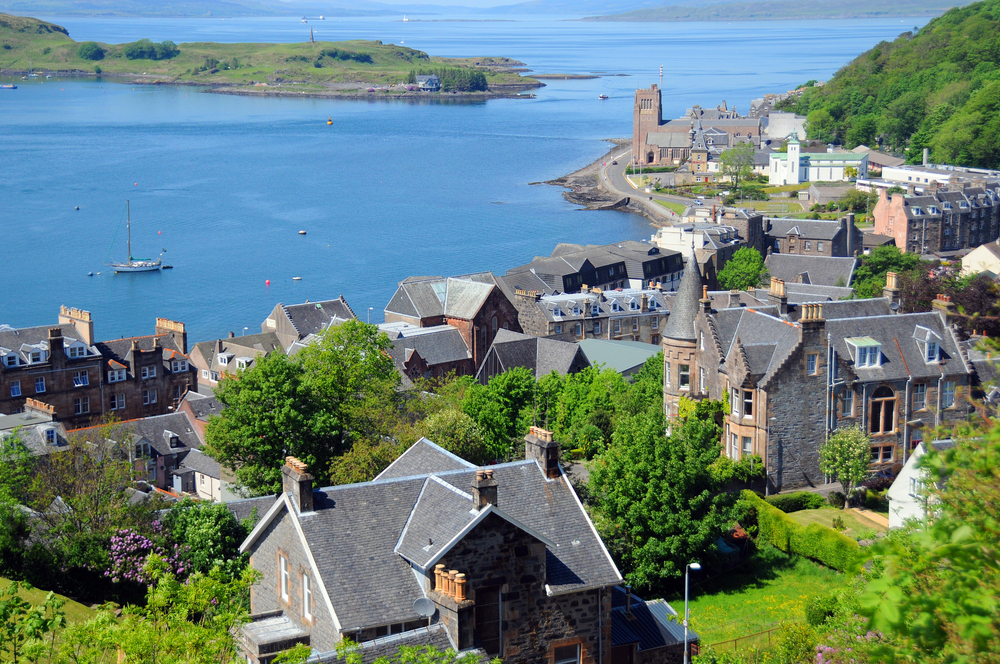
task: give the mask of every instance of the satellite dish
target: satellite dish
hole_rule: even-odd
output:
[[[413,606],[414,611],[420,616],[429,618],[434,615],[436,608],[433,602],[426,598],[420,598],[414,601]]]

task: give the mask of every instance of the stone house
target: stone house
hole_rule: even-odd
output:
[[[571,342],[588,338],[621,339],[656,344],[660,343],[660,335],[668,315],[666,291],[653,288],[644,290],[630,289],[603,290],[588,288],[585,292],[544,295],[538,292],[517,291],[513,300],[525,334]]]
[[[62,306],[56,326],[41,326],[15,329],[4,326],[0,327],[0,415],[21,414],[28,398],[44,402],[52,408],[54,417],[71,427],[89,423],[92,418],[99,418],[103,412],[102,385],[103,359],[94,342],[93,335],[93,323],[89,312]]]
[[[419,378],[429,379],[440,378],[452,373],[458,376],[474,375],[475,367],[471,352],[465,342],[460,330],[449,325],[440,325],[429,327],[420,327],[407,323],[384,323],[379,326],[380,330],[388,335],[392,343],[392,347],[389,352],[402,378],[402,385],[406,388],[413,387],[413,380]]]
[[[552,372],[564,375],[578,372],[591,365],[579,344],[555,339],[528,335],[507,330],[502,330],[497,334],[485,360],[476,375],[477,382],[485,385],[495,376],[515,368],[529,368],[538,380]]]
[[[432,277],[412,277],[401,282],[385,309],[385,323],[403,322],[420,327],[449,325],[459,330],[471,355],[475,368],[480,366],[498,330],[505,329],[520,331],[517,312],[491,273],[487,272],[452,278]]]
[[[862,251],[864,233],[856,227],[853,212],[836,221],[773,218],[768,220],[768,245],[772,252],[784,254],[794,254],[814,256],[851,257]]]
[[[277,304],[270,314],[261,324],[261,334],[274,333],[285,352],[289,353],[293,344],[302,342],[311,335],[319,334],[329,327],[357,318],[344,297],[340,295],[337,299],[305,303],[294,305]]]
[[[853,257],[834,257],[771,253],[764,261],[770,275],[785,282],[789,287],[793,284],[809,284],[834,287],[847,287],[851,285],[858,260]]]
[[[213,396],[215,387],[224,376],[235,376],[239,370],[252,368],[258,358],[275,352],[284,353],[284,349],[278,336],[275,332],[238,336],[230,332],[228,338],[199,342],[194,345],[191,354],[191,362],[197,373],[197,390],[207,396]]]
[[[181,401],[177,408],[177,412],[182,412],[187,414],[201,442],[205,443],[205,433],[207,424],[210,417],[221,413],[224,407],[216,398],[207,396],[195,391],[189,391]]]
[[[664,337],[665,407],[668,416],[676,415],[680,397],[722,399],[730,405],[723,436],[724,453],[735,460],[752,453],[762,456],[770,489],[776,491],[826,483],[819,466],[819,451],[829,434],[840,426],[859,424],[872,436],[872,468],[888,467],[906,460],[913,445],[923,438],[923,429],[964,420],[971,407],[969,400],[975,375],[948,321],[954,305],[939,296],[934,313],[894,314],[889,305],[899,299],[892,273],[883,299],[790,304],[782,281],[773,278],[769,297],[771,307],[715,309],[705,293],[698,299],[696,272],[678,293]]]
[[[879,188],[879,199],[874,209],[875,233],[893,237],[900,250],[924,254],[958,251],[988,243],[1000,238],[1000,185],[990,182],[987,187],[974,187],[963,184],[955,184],[950,191],[928,186],[921,195],[916,195],[915,188],[910,184],[908,194],[894,193],[890,198],[885,188]]]
[[[422,438],[372,482],[314,490],[306,465],[291,457],[284,468],[284,490],[241,546],[263,578],[251,591],[251,621],[242,628],[239,638],[249,663],[269,662],[277,652],[295,643],[308,643],[318,661],[333,661],[336,644],[348,638],[370,651],[394,634],[395,647],[431,641],[461,652],[475,650],[511,664],[545,662],[593,664],[612,660],[612,590],[622,579],[558,462],[558,446],[547,432],[534,428],[526,439],[526,459],[479,469]],[[664,661],[682,656],[676,643],[660,649]]]
[[[55,419],[55,409],[49,405],[31,398],[27,398],[20,413],[12,415],[0,415],[0,443],[8,448],[12,437],[16,436],[23,448],[36,456],[43,456],[66,449],[68,444],[68,434],[63,424]]]
[[[161,415],[175,410],[186,392],[193,388],[197,380],[187,352],[185,324],[157,317],[154,335],[111,340],[97,343],[96,347],[104,359],[103,374],[104,410],[119,419],[127,420]]]

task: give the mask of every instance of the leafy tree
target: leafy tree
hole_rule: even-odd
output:
[[[728,177],[734,188],[739,188],[742,182],[752,176],[754,165],[754,148],[752,144],[747,142],[738,144],[731,148],[722,152],[719,158],[720,167],[724,175]]]
[[[90,41],[81,43],[76,54],[82,59],[94,61],[102,60],[105,55],[105,51],[95,42]]]
[[[703,556],[713,548],[716,539],[730,523],[730,498],[717,493],[718,486],[708,468],[719,458],[721,429],[715,418],[690,417],[672,422],[670,435],[665,434],[665,423],[662,411],[651,410],[644,413],[623,418],[616,428],[610,446],[592,463],[590,486],[594,502],[594,518],[600,532],[631,583],[640,588],[652,589],[682,575],[686,564]]]
[[[386,440],[375,444],[371,444],[365,441],[357,441],[347,452],[332,459],[329,471],[329,481],[330,485],[350,484],[371,481],[405,451],[406,447],[391,440]]]
[[[863,257],[860,266],[855,270],[854,285],[856,295],[861,298],[880,297],[886,282],[885,274],[890,270],[900,274],[917,268],[923,263],[918,255],[902,252],[899,248],[892,246],[881,246],[873,249],[868,255]]]
[[[316,342],[309,345],[292,358],[276,353],[259,360],[253,368],[221,381],[216,390],[217,398],[228,407],[209,422],[206,433],[206,451],[222,464],[234,470],[239,489],[247,494],[258,495],[279,491],[281,484],[281,468],[287,455],[296,456],[308,465],[320,484],[326,482],[332,461],[359,440],[375,446],[397,426],[400,403],[397,388],[400,380],[388,351],[390,341],[374,326],[352,320],[326,330]]]
[[[873,210],[878,200],[878,194],[873,192],[869,193],[851,187],[845,194],[838,203],[838,207],[842,210],[858,213],[866,213]],[[856,168],[854,174],[856,177]]]
[[[858,169],[851,166],[846,166],[844,172],[845,178],[849,180],[857,178],[858,174]]]
[[[808,138],[818,140],[827,143],[834,140],[836,125],[830,113],[825,109],[819,109],[809,113],[806,120],[807,134]]]
[[[492,459],[509,459],[533,420],[534,391],[535,379],[530,369],[520,367],[493,377],[486,386],[472,384],[462,402],[462,410],[476,422],[482,434],[486,449]]]
[[[130,60],[142,59],[157,60],[162,60],[174,58],[180,51],[172,41],[164,41],[160,43],[155,43],[148,39],[141,39],[139,41],[123,45],[123,52],[126,58]]]
[[[56,630],[66,626],[65,615],[62,609],[65,603],[50,591],[42,604],[33,606],[18,594],[23,590],[33,589],[29,584],[14,581],[0,591],[0,650],[9,653],[9,662],[38,661],[45,648],[44,639],[48,636],[54,641]]]
[[[180,553],[186,564],[186,571],[208,573],[219,567],[229,578],[237,578],[248,564],[248,555],[239,553],[239,547],[249,533],[249,529],[238,521],[225,504],[204,502],[186,498],[165,512],[162,518],[162,524],[175,544],[180,548]]]
[[[486,445],[482,431],[474,419],[464,412],[455,407],[429,415],[420,425],[422,435],[467,461],[479,465],[487,463],[494,459]]]
[[[412,70],[408,73],[407,82],[409,84],[415,84],[417,83],[416,72]]]
[[[869,436],[858,426],[840,428],[833,432],[820,450],[820,468],[825,474],[836,477],[843,487],[845,495],[849,498],[854,488],[868,476],[871,448]],[[843,508],[847,509],[847,500]]]
[[[871,582],[861,600],[861,612],[869,617],[869,627],[894,636],[895,642],[880,644],[874,652],[880,661],[947,662],[994,662],[1000,649],[1000,513],[1000,464],[1000,427],[994,424],[975,432],[976,440],[960,439],[953,448],[942,453],[932,449],[919,461],[924,478],[921,491],[931,510],[927,523],[899,537],[889,538],[875,550],[885,558],[886,575]]]
[[[890,197],[894,194],[899,193],[904,195],[906,191],[902,186],[894,185],[889,187],[886,191],[888,196]]]
[[[751,287],[755,287],[767,280],[767,272],[762,256],[757,250],[750,247],[744,247],[737,250],[732,257],[718,274],[718,279],[720,286],[725,289],[745,290]]]
[[[846,132],[845,143],[847,148],[853,148],[859,145],[867,145],[873,148],[877,142],[878,120],[877,116],[871,115],[866,115],[858,117],[852,121],[850,129]]]

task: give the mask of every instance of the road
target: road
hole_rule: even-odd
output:
[[[672,202],[690,206],[694,201],[690,198],[665,194],[647,193],[639,189],[626,178],[625,173],[631,159],[631,150],[626,150],[603,164],[600,170],[601,186],[613,193],[623,196],[627,196],[647,210],[653,218],[664,222],[673,223],[679,222],[679,217],[667,208],[655,203],[656,200]]]

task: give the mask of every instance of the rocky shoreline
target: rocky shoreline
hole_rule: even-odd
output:
[[[241,85],[202,83],[195,81],[184,81],[134,73],[130,74],[95,73],[82,70],[39,70],[34,73],[63,78],[99,79],[121,84],[183,86],[200,88],[207,93],[262,97],[301,97],[363,100],[386,100],[397,99],[409,101],[475,101],[495,99],[533,99],[535,95],[524,91],[545,86],[540,82],[526,82],[522,84],[507,84],[495,85],[483,92],[440,92],[434,93],[410,91],[390,91],[379,89],[369,93],[367,83],[358,83],[354,89],[346,90],[331,88],[318,89],[314,88],[300,89],[294,84]],[[26,76],[29,70],[0,69],[0,76]]]
[[[599,179],[601,165],[615,156],[623,148],[631,145],[631,138],[604,139],[612,144],[608,151],[594,162],[575,172],[549,181],[530,183],[551,185],[568,189],[561,194],[568,201],[574,204],[583,206],[589,210],[613,210],[629,212],[642,216],[648,220],[653,227],[663,226],[663,221],[650,216],[644,207],[638,204],[629,197],[622,197],[603,188]]]

